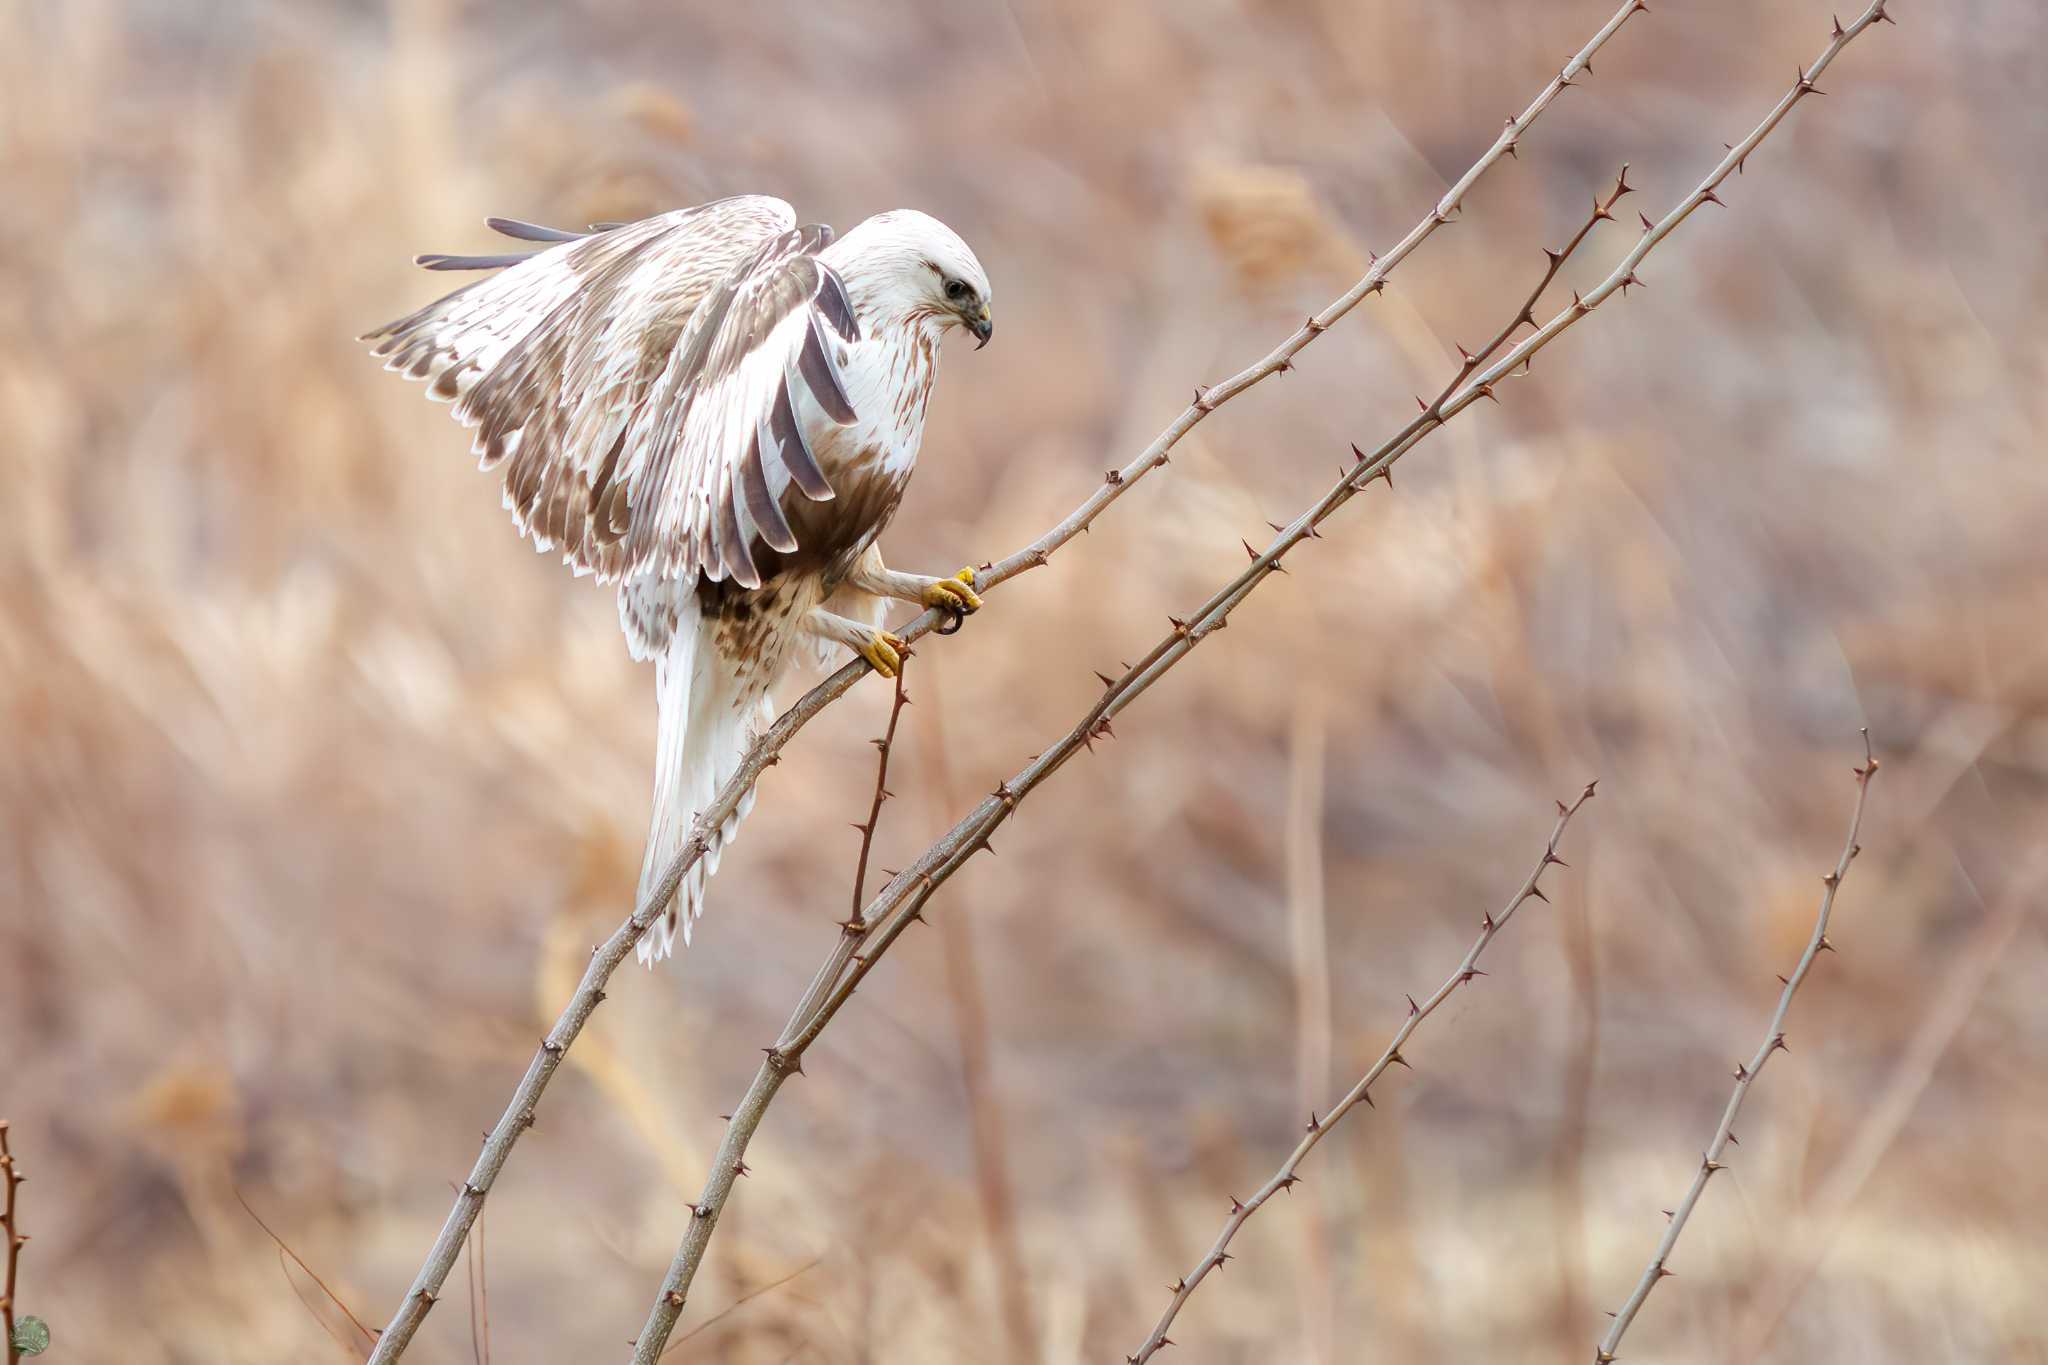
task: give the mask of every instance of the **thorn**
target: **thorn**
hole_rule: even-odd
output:
[[[1831,890],[1837,887],[1840,881],[1840,876],[1836,873],[1831,871],[1823,875],[1822,880],[1824,885]]]
[[[1311,1133],[1315,1132],[1319,1129],[1320,1125],[1316,1112],[1312,1110],[1305,1131]]]
[[[1245,1206],[1234,1196],[1229,1196],[1229,1200],[1233,1215],[1245,1212]]]
[[[1192,406],[1199,412],[1206,413],[1213,410],[1212,405],[1208,404],[1206,400],[1207,387],[1198,385],[1193,389],[1194,397]]]
[[[1097,669],[1094,674],[1103,684],[1106,689],[1115,686],[1115,679]]]
[[[1480,384],[1475,391],[1481,396],[1491,401],[1498,405],[1500,402],[1491,384]],[[1533,327],[1533,319],[1530,323]]]
[[[1488,975],[1485,971],[1474,968],[1467,968],[1460,972],[1459,979],[1461,984],[1470,982],[1474,977]]]
[[[1491,915],[1489,911],[1482,914],[1482,930],[1486,932],[1492,932],[1496,927],[1496,923]]]
[[[1294,1185],[1301,1183],[1301,1176],[1290,1174],[1281,1181],[1278,1186],[1280,1190],[1291,1194],[1291,1190]]]
[[[1468,372],[1478,364],[1478,359],[1464,347],[1460,344],[1454,343],[1454,347],[1460,355],[1464,369]]]
[[[1675,1211],[1670,1209],[1661,1210],[1668,1220],[1669,1220],[1675,1217]],[[1613,1314],[1609,1314],[1609,1316],[1614,1316]]]
[[[1548,897],[1539,886],[1532,886],[1529,893],[1530,897],[1542,901],[1548,905],[1550,902]]]
[[[1548,259],[1553,270],[1560,266],[1564,258],[1563,253],[1546,247],[1542,249]]]
[[[1412,995],[1410,994],[1405,996],[1408,1006],[1409,1015],[1412,1017],[1419,1015],[1419,1008]]]
[[[1587,311],[1578,290],[1572,291],[1573,303],[1573,307],[1576,311],[1583,312]]]
[[[1371,1098],[1369,1090],[1362,1092],[1360,1098],[1370,1108],[1376,1109],[1376,1104]]]
[[[1553,865],[1569,869],[1570,865],[1559,857],[1552,851],[1546,850],[1543,861],[1546,866]]]
[[[1831,37],[1838,40],[1846,36],[1846,32],[1838,16],[1831,15],[1832,24]]]
[[[1775,1035],[1770,1045],[1772,1049],[1789,1052],[1789,1047],[1785,1040],[1785,1035],[1782,1033]]]
[[[1252,548],[1247,540],[1241,540],[1241,543],[1252,561],[1256,562],[1259,557],[1258,552]]]
[[[1643,231],[1647,233],[1653,229],[1654,225],[1647,217],[1646,214],[1639,212],[1639,219],[1642,224]]]
[[[1672,1272],[1660,1264],[1657,1269],[1659,1279],[1673,1276],[1676,1272]]]
[[[1790,984],[1788,978],[1782,974],[1778,974],[1776,978],[1781,984],[1788,985]]]
[[[750,1173],[750,1169],[743,1160],[736,1160],[734,1164],[734,1172],[737,1177],[747,1177]]]
[[[1738,1063],[1733,1074],[1738,1081],[1744,1081],[1749,1079],[1750,1074],[1745,1063]]]
[[[1836,951],[1833,944],[1827,936],[1823,935],[1819,940],[1818,946],[1820,951]]]
[[[1731,1130],[1727,1139],[1730,1144],[1739,1145],[1739,1140]]]
[[[1615,189],[1609,201],[1610,205],[1623,196],[1633,191],[1634,188],[1627,183],[1626,177],[1629,167],[1629,163],[1623,163],[1618,174]]]
[[[1726,1168],[1723,1164],[1703,1156],[1703,1164],[1702,1168],[1708,1175]]]
[[[1351,443],[1351,448],[1358,463],[1364,463],[1368,457],[1355,443]]]
[[[1320,322],[1316,316],[1312,314],[1306,319],[1305,328],[1312,334],[1319,334],[1327,329],[1327,324]]]
[[[1412,1066],[1406,1061],[1399,1051],[1396,1051],[1390,1055],[1390,1064],[1397,1064],[1407,1069],[1413,1070]]]
[[[1189,624],[1186,620],[1170,615],[1168,619],[1176,635],[1186,636],[1189,632]]]
[[[1882,0],[1879,1],[1874,13],[1873,22],[1890,23],[1896,25],[1896,21],[1889,15]]]

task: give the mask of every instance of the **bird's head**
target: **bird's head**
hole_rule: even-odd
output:
[[[984,346],[992,334],[992,292],[985,272],[970,248],[953,231],[935,218],[915,210],[897,210],[870,217],[832,244],[824,254],[845,281],[855,307],[864,319],[908,321],[928,326],[941,333],[956,326],[966,328]]]

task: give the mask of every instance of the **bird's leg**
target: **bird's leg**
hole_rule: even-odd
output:
[[[952,577],[940,578],[891,570],[884,565],[878,550],[871,546],[858,562],[848,578],[849,584],[858,590],[882,597],[913,602],[963,616],[979,609],[983,603],[973,588],[975,577],[973,568],[964,568]]]
[[[849,647],[883,676],[893,678],[900,670],[908,648],[900,637],[880,629],[815,607],[803,617],[802,629],[806,632]]]

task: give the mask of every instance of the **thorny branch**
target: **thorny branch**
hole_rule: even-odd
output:
[[[47,1344],[48,1333],[37,1318],[30,1317],[17,1323],[18,1264],[20,1252],[30,1238],[19,1231],[17,1221],[18,1186],[25,1181],[11,1152],[8,1121],[0,1118],[0,1186],[4,1186],[4,1195],[0,1195],[0,1234],[5,1240],[5,1264],[4,1293],[0,1293],[0,1331],[4,1331],[5,1360],[12,1365],[24,1355],[39,1354]],[[22,1348],[24,1336],[33,1337],[26,1350]]]
[[[1480,934],[1456,969],[1433,994],[1420,1003],[1407,996],[1407,1016],[1384,1051],[1360,1079],[1325,1115],[1310,1114],[1305,1135],[1274,1174],[1248,1201],[1231,1198],[1231,1212],[1215,1240],[1193,1270],[1169,1287],[1173,1298],[1138,1351],[1125,1357],[1126,1365],[1143,1365],[1163,1347],[1174,1344],[1167,1334],[1179,1312],[1203,1280],[1230,1258],[1227,1249],[1239,1228],[1275,1194],[1299,1183],[1298,1167],[1312,1149],[1361,1102],[1371,1108],[1370,1088],[1392,1065],[1409,1065],[1401,1050],[1416,1030],[1458,987],[1483,974],[1475,966],[1491,941],[1528,899],[1548,900],[1538,885],[1542,874],[1552,865],[1564,865],[1556,852],[1573,815],[1595,794],[1595,784],[1590,782],[1572,804],[1557,803],[1558,816],[1541,858],[1499,914],[1482,915]]]
[[[1727,1106],[1696,1171],[1691,1186],[1677,1208],[1666,1213],[1670,1223],[1640,1279],[1596,1348],[1595,1365],[1614,1362],[1619,1344],[1658,1281],[1672,1274],[1667,1261],[1714,1172],[1724,1169],[1722,1158],[1728,1145],[1735,1140],[1732,1129],[1754,1081],[1775,1052],[1786,1049],[1784,1025],[1792,1000],[1821,952],[1833,950],[1827,932],[1835,898],[1851,864],[1860,851],[1858,840],[1870,783],[1880,765],[1871,752],[1868,729],[1862,731],[1866,761],[1854,770],[1857,794],[1844,847],[1832,871],[1822,876],[1823,889],[1813,933],[1791,976],[1778,978],[1784,985],[1761,1045],[1747,1063],[1738,1063],[1734,1071],[1735,1083]]]
[[[874,839],[883,803],[893,794],[887,790],[889,767],[901,712],[910,703],[905,688],[908,661],[907,656],[897,671],[891,708],[883,736],[872,741],[878,752],[875,790],[866,822],[854,826],[862,835],[853,886],[850,918],[841,925],[844,932],[857,937],[867,929],[860,913],[866,898],[867,872]]]
[[[391,1365],[402,1355],[441,1291],[483,1203],[522,1133],[534,1123],[535,1109],[561,1060],[605,995],[605,985],[705,851],[709,832],[719,827],[799,730],[870,671],[864,661],[854,661],[812,689],[762,734],[716,799],[703,811],[650,897],[596,949],[573,996],[529,1063],[503,1115],[486,1135],[482,1151],[408,1293],[379,1339],[367,1365]],[[1633,15],[1648,8],[1644,0],[1626,0],[1519,115],[1510,117],[1496,139],[1393,248],[1377,258],[1354,285],[1254,364],[1214,386],[1197,390],[1192,402],[1129,464],[1105,474],[1104,481],[1072,514],[1033,543],[977,572],[975,586],[982,593],[1048,561],[1053,553],[1090,527],[1100,514],[1147,474],[1167,463],[1173,447],[1209,414],[1265,379],[1290,368],[1294,357],[1384,284],[1392,271],[1459,211],[1471,187],[1504,156],[1518,156],[1519,141],[1562,92],[1591,70],[1592,59]],[[807,991],[797,1017],[807,1017],[852,961],[854,944],[847,938]],[[935,609],[918,617],[897,634],[913,643],[947,619]]]
[[[990,837],[1037,785],[1096,739],[1114,737],[1110,722],[1212,633],[1225,627],[1231,611],[1271,576],[1284,571],[1281,560],[1375,478],[1391,478],[1391,466],[1427,436],[1481,398],[1495,398],[1493,387],[1624,286],[1642,284],[1636,273],[1641,261],[1704,202],[1719,202],[1715,192],[1805,95],[1817,93],[1814,81],[1849,41],[1884,16],[1885,0],[1877,0],[1846,30],[1837,21],[1832,40],[1812,67],[1802,70],[1790,91],[1693,191],[1659,221],[1646,224],[1642,237],[1604,281],[1495,360],[1490,350],[1465,355],[1458,377],[1403,430],[1369,454],[1355,450],[1357,461],[1325,496],[1285,527],[1264,552],[1251,551],[1251,565],[1186,619],[1172,618],[1172,629],[1146,656],[1115,680],[1074,729],[985,798],[910,866],[888,882],[862,916],[871,928],[858,942],[844,936],[768,1054],[730,1123],[699,1203],[635,1347],[635,1365],[653,1361],[685,1303],[687,1292],[735,1179],[747,1172],[743,1153],[783,1081],[799,1067],[803,1053],[860,985],[873,965],[921,913],[937,889],[978,852],[991,849]],[[1596,204],[1594,218],[1611,216]],[[1510,327],[1495,339],[1503,346]]]

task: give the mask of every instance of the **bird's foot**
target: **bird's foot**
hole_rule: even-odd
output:
[[[946,612],[952,619],[950,627],[940,627],[940,633],[950,634],[957,629],[963,617],[980,609],[983,600],[973,591],[974,569],[964,568],[952,577],[936,579],[922,589],[919,600],[924,606]]]
[[[900,671],[909,652],[905,640],[887,631],[873,630],[862,644],[855,646],[856,651],[877,673],[886,678],[895,678]]]

